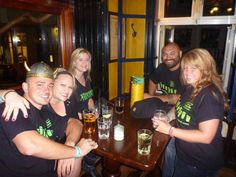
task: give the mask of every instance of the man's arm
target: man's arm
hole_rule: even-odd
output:
[[[5,120],[8,121],[12,115],[12,121],[15,121],[19,112],[19,108],[23,113],[24,117],[26,118],[28,117],[27,108],[29,109],[29,104],[27,100],[23,97],[21,96],[13,90],[0,90],[0,94],[1,102],[5,101],[5,106],[4,110],[2,114],[2,117],[5,117]],[[11,114],[13,113],[13,115]]]
[[[163,95],[163,94],[158,95],[156,94],[157,88],[157,84],[156,84],[150,79],[149,78],[148,93],[144,93],[144,99],[151,98],[155,97],[160,99],[164,102],[168,102],[168,104],[174,104],[172,105],[176,104],[176,103],[178,100],[180,96],[180,94],[167,94]]]
[[[168,104],[172,104],[172,105],[176,104],[176,103],[178,100],[180,96],[180,94],[166,94],[164,95],[156,95],[155,97],[159,98],[160,99],[164,102],[168,102]]]
[[[153,96],[155,95],[157,87],[157,83],[156,85],[150,78],[149,80],[148,93]]]
[[[13,142],[21,153],[25,155],[37,157],[45,159],[51,159],[53,160],[58,159],[73,158],[75,157],[77,152],[75,148],[71,146],[64,145],[59,143],[57,143],[49,139],[42,136],[32,129],[31,131],[25,131],[16,135],[14,139],[13,137]],[[97,143],[90,139],[81,139],[79,143],[77,143],[81,150],[81,156],[85,155],[93,149],[97,148]]]
[[[83,124],[79,120],[72,118],[71,117],[68,121],[66,129],[66,140],[65,144],[70,146],[74,146],[79,140],[81,136],[83,128]]]

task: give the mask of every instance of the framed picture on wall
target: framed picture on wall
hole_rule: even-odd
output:
[[[110,36],[110,60],[113,60],[118,59],[118,16],[114,15],[110,15],[110,32],[109,30]]]
[[[118,22],[118,16],[116,15],[110,15],[110,24],[109,28],[110,40],[110,60],[117,60],[118,58],[118,43],[119,45],[118,36],[119,29]],[[122,58],[126,57],[125,56],[125,24],[125,18],[123,18],[122,21]]]

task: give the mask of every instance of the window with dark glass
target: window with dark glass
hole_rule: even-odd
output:
[[[192,0],[165,0],[165,6],[164,17],[189,17],[191,16],[192,8]]]
[[[203,26],[201,29],[200,27],[201,31],[200,37],[201,35],[200,42],[200,47],[203,48],[207,49],[211,54],[215,60],[217,64],[217,68],[219,73],[222,73],[223,64],[224,58],[225,46],[227,31],[227,26],[225,25],[218,25],[216,26]]]
[[[235,0],[204,0],[203,12],[203,16],[223,16],[236,15],[234,14],[235,10]]]
[[[24,60],[29,64],[29,66],[38,61],[43,61],[53,67],[58,67],[61,63],[61,56],[59,46],[59,41],[58,16],[50,14],[38,13],[35,12],[18,10],[6,8],[0,8],[0,88],[4,88],[20,84],[25,79],[25,75]]]
[[[203,48],[208,50],[214,58],[216,62],[218,71],[220,73],[222,73],[223,65],[225,50],[225,45],[227,33],[227,25],[201,25],[197,26],[193,25],[185,25],[181,26],[171,26],[171,28],[166,28],[165,31],[166,36],[165,37],[165,43],[169,42],[172,37],[172,41],[176,42],[181,48],[184,53],[189,50],[195,48]]]

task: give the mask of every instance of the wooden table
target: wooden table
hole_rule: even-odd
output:
[[[96,154],[103,157],[104,161],[103,168],[103,176],[108,177],[118,177],[121,175],[120,168],[121,165],[126,165],[134,168],[138,170],[146,171],[150,171],[154,169],[154,168],[161,159],[162,155],[169,140],[169,136],[162,134],[153,130],[151,119],[136,119],[131,116],[129,112],[129,103],[126,103],[125,107],[125,111],[123,115],[118,115],[114,113],[113,122],[110,132],[110,136],[108,140],[102,140],[98,139],[97,132],[93,134],[89,135],[84,134],[83,137],[90,137],[98,143],[98,148],[92,152]],[[138,154],[137,149],[137,130],[142,128],[146,128],[151,130],[154,132],[153,137],[150,155],[142,155]],[[114,140],[114,127],[117,123],[119,119],[121,124],[125,126],[125,136],[123,141],[118,141]]]

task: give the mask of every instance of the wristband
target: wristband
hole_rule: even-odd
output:
[[[0,103],[4,102],[4,100],[2,96],[0,96]]]
[[[76,148],[76,153],[75,158],[79,158],[81,155],[81,150],[79,146],[74,146],[75,150]]]
[[[13,90],[9,90],[5,92],[2,96],[2,100],[5,101],[6,99],[7,94],[11,92],[16,92]]]
[[[173,133],[174,127],[172,127],[174,126],[170,127],[169,131],[169,135],[172,137],[173,137]]]

